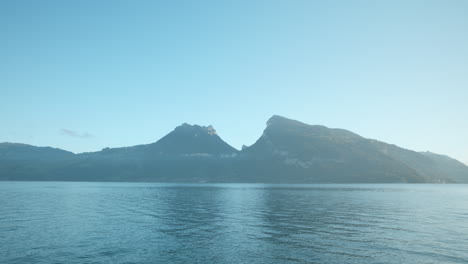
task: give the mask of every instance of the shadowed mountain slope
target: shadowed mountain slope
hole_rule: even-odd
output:
[[[370,141],[351,132],[341,129],[332,129],[322,126],[313,126],[278,116],[274,116],[267,121],[267,126],[259,140],[250,147],[244,149],[243,153],[246,158],[264,164],[258,169],[266,171],[261,175],[271,175],[273,182],[285,182],[284,176],[296,182],[415,182],[424,182],[423,177],[410,167],[382,153],[373,146]],[[274,171],[282,171],[282,174],[275,174]],[[269,168],[268,164],[272,164],[274,168]],[[252,161],[250,167],[255,165]]]

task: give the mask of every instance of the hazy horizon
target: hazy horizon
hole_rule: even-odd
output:
[[[0,105],[0,142],[13,142],[55,147],[78,153],[155,142],[182,123],[213,125],[223,140],[239,150],[242,145],[252,145],[261,134],[269,117],[276,114],[309,124],[346,129],[367,138],[375,139],[417,151],[429,151],[450,156],[468,164],[468,103],[468,22],[466,1],[336,1],[324,3],[303,1],[289,2],[237,1],[233,3],[205,1],[194,4],[188,3],[141,1],[137,2],[91,1],[68,2],[56,1],[1,1],[0,6],[0,26],[5,40],[0,45],[0,85],[3,99]]]
[[[94,136],[87,133],[81,134],[77,134],[75,133],[77,132],[64,129],[60,132],[62,133],[72,137],[85,138]],[[154,143],[160,140],[160,138],[150,142],[143,142],[135,145],[129,146],[109,146],[105,148],[114,148],[129,147]],[[76,152],[70,150],[64,149],[62,150],[64,150],[72,152],[76,154],[94,152],[102,151],[102,149],[94,150],[90,151]],[[187,122],[183,122],[180,126],[187,124],[191,126],[195,126],[198,125],[204,127],[211,126],[213,125],[193,124]],[[239,151],[241,150],[243,146],[248,146],[248,147],[252,146],[250,145],[243,144],[241,148],[236,148],[234,145],[233,147]],[[221,135],[216,131],[216,133],[222,139],[228,144],[232,146],[229,142],[227,142],[224,140],[222,135]],[[39,146],[42,147],[51,147],[55,148],[57,147],[51,146]],[[20,142],[4,142],[7,143],[22,143]],[[328,127],[328,128],[333,129],[342,129],[340,128],[332,128]],[[170,134],[173,130],[167,132],[167,134]],[[406,149],[408,149],[403,146],[397,146]],[[444,153],[437,153],[435,154],[440,154],[445,155]],[[390,142],[384,142],[386,143],[393,144]],[[259,138],[262,136],[260,135],[257,137]],[[372,139],[377,140],[379,139],[369,138]],[[214,126],[213,128],[216,130],[216,128]],[[433,152],[429,150],[425,150],[431,152]],[[291,118],[285,117],[286,118],[290,119]],[[421,152],[425,152],[426,151],[421,151]],[[462,162],[466,164],[465,162],[461,161]],[[295,121],[299,121],[301,120],[297,120]],[[163,137],[166,136],[165,134]],[[278,115],[273,115],[276,116]],[[349,131],[352,132],[354,131]]]

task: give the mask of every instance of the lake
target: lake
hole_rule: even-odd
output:
[[[468,263],[468,185],[383,185],[367,184],[345,185],[275,185],[253,184],[181,184],[125,183],[39,182],[0,182],[0,263],[293,263]]]

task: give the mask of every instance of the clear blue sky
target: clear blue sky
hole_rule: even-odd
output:
[[[253,143],[261,134],[269,117],[278,114],[308,123],[344,128],[365,136],[419,151],[429,150],[449,155],[468,163],[468,1],[347,1],[164,1],[41,1],[1,0],[0,5],[0,125],[0,142],[19,142],[42,146],[51,146],[79,152],[154,142],[184,122],[214,126],[222,138],[236,148]]]

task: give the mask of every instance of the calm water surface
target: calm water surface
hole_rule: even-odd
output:
[[[468,185],[284,185],[240,184],[204,184],[194,185],[139,183],[73,183],[51,182],[0,182],[0,263],[374,263],[468,263]]]

